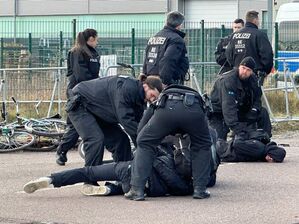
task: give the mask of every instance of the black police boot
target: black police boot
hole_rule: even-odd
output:
[[[210,192],[206,190],[204,190],[201,188],[196,186],[194,187],[193,198],[196,199],[204,199],[210,197]]]
[[[136,201],[141,201],[145,200],[144,194],[144,190],[142,188],[138,187],[132,186],[129,192],[125,193],[125,195],[124,195],[126,199],[128,199]]]
[[[59,165],[64,166],[67,161],[67,158],[66,153],[58,153],[57,151],[56,158],[57,156],[56,163]]]

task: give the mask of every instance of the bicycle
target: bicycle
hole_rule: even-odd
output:
[[[35,136],[35,142],[31,145],[25,148],[24,149],[24,150],[31,151],[51,151],[55,149],[58,145],[59,140],[55,138],[52,136],[50,137],[42,136],[31,131],[27,129],[28,123],[34,123],[35,125],[37,124],[40,126],[44,126],[42,127],[47,128],[49,124],[45,122],[45,119],[32,119],[34,118],[28,119],[20,116],[19,111],[19,104],[17,100],[13,97],[12,98],[12,99],[16,107],[16,117],[17,121],[14,123],[18,123],[23,129],[32,134]],[[35,106],[36,111],[39,115],[38,108],[41,102],[40,100]]]
[[[24,126],[27,131],[31,133],[39,136],[50,137],[62,137],[65,131],[66,127],[66,121],[61,120],[61,116],[59,114],[53,115],[55,116],[45,118],[37,119],[32,118],[27,121]],[[36,104],[35,109],[39,116],[38,107],[42,101],[39,101],[37,105]],[[14,100],[15,104],[18,102]]]
[[[64,133],[66,128],[66,122],[62,120],[60,120],[61,116],[57,114],[51,118],[33,119],[33,118],[26,122],[24,126],[27,131],[35,135],[36,136],[36,140],[34,144],[29,147],[28,147],[24,150],[31,151],[40,151],[44,152],[51,151],[55,150],[59,144],[60,139]],[[38,116],[39,114],[38,108],[42,101],[40,101],[35,105],[35,109]]]
[[[16,122],[11,123],[7,124],[6,116],[7,114],[5,105],[4,100],[2,104],[1,114],[3,121],[0,125],[0,133],[1,131],[0,140],[0,153],[11,152],[21,150],[32,145],[35,141],[35,136],[27,132],[22,130],[23,126]]]

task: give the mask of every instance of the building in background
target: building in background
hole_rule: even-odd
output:
[[[185,30],[187,34],[186,39],[189,56],[192,62],[205,61],[214,61],[213,54],[217,42],[221,37],[231,33],[231,22],[237,18],[244,18],[247,10],[259,10],[263,22],[267,17],[267,3],[273,0],[112,0],[0,0],[0,38],[2,38],[2,48],[0,52],[0,67],[5,67],[7,58],[12,58],[17,64],[21,50],[26,50],[31,55],[29,67],[40,67],[62,65],[68,50],[73,44],[77,32],[88,27],[96,29],[100,34],[101,55],[107,55],[107,61],[115,60],[128,63],[142,63],[146,44],[149,37],[157,32],[163,26],[166,12],[176,10],[182,12],[186,16]],[[200,22],[204,20],[204,25]]]
[[[32,19],[36,16],[41,16],[43,20],[45,15],[48,19],[55,17],[55,19],[77,18],[84,19],[100,19],[104,18],[107,20],[128,20],[139,19],[143,20],[160,19],[164,19],[164,14],[175,9],[185,14],[186,20],[194,22],[204,20],[214,22],[229,22],[239,17],[244,18],[246,11],[253,9],[258,11],[262,14],[267,12],[267,4],[268,0],[150,0],[120,0],[116,1],[102,0],[31,0],[0,0],[0,17],[17,17],[21,16],[20,20]]]

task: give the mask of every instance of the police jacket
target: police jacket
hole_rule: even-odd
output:
[[[100,58],[98,53],[94,48],[87,45],[92,55],[92,57],[91,57],[79,50],[70,51],[68,54],[67,63],[67,76],[69,81],[67,89],[72,89],[74,86],[82,81],[85,81],[95,79],[99,77],[100,63]]]
[[[258,93],[257,80],[256,76],[252,75],[246,80],[240,80],[239,76],[238,69],[234,69],[226,73],[226,75],[220,77],[216,80],[211,93],[211,101],[214,113],[222,113],[226,124],[237,134],[245,129],[247,125],[247,116],[250,112],[253,107],[257,110],[260,110],[261,106],[261,101]]]
[[[222,67],[221,68],[219,72],[219,74],[222,74],[232,69],[231,65],[228,62],[226,58],[225,52],[229,43],[231,36],[231,35],[225,37],[220,39],[220,40],[217,44],[216,50],[215,53],[215,59],[217,63],[218,64]]]
[[[82,102],[91,113],[108,123],[120,123],[128,134],[129,134],[133,142],[136,143],[137,131],[137,127],[146,106],[145,99],[145,93],[141,82],[131,77],[123,76],[108,76],[110,77],[100,78],[93,80],[82,82],[77,85],[73,88],[73,94],[80,94]]]
[[[184,40],[185,33],[183,32],[168,26],[166,26],[154,36],[149,39],[146,49],[145,60],[143,66],[143,73],[146,75],[160,75],[163,83],[167,85],[174,83],[179,80],[184,80],[185,75],[189,68],[189,61],[187,55],[187,51],[186,46]]]
[[[243,58],[249,56],[253,57],[256,63],[256,70],[269,74],[273,66],[273,54],[272,47],[268,39],[267,34],[259,30],[257,26],[253,23],[247,22],[244,28],[232,34],[231,40],[226,50],[226,57],[229,63],[234,67],[238,67]]]
[[[203,104],[204,104],[203,100],[199,93],[195,90],[189,87],[181,85],[173,84],[171,85],[170,85],[161,92],[157,101],[149,106],[145,112],[139,124],[138,129],[138,134],[147,123],[150,120],[154,113],[157,108],[163,108],[165,103],[168,98],[169,95],[175,95],[180,94],[178,95],[183,95],[187,93],[191,93],[195,95],[196,100],[198,100],[202,106],[203,111]]]

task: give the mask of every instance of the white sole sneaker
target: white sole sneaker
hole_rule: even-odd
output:
[[[84,184],[81,189],[81,193],[88,196],[104,196],[109,195],[111,191],[109,187],[105,186],[97,186],[86,184]]]
[[[48,179],[42,178],[39,179],[31,181],[24,185],[23,189],[26,193],[30,193],[29,194],[34,192],[39,189],[46,188],[48,188],[50,184],[49,183]]]

